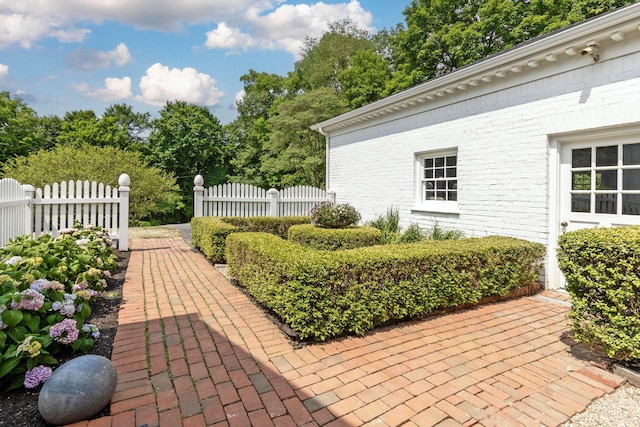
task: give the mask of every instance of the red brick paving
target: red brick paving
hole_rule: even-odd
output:
[[[111,415],[74,425],[91,427],[218,426],[472,426],[496,426],[560,425],[600,396],[611,392],[625,380],[572,355],[573,340],[567,339],[566,307],[550,300],[569,301],[565,294],[544,291],[545,298],[527,297],[380,329],[363,337],[349,337],[296,349],[269,319],[242,292],[231,284],[199,253],[178,238],[133,240],[112,360],[119,374],[118,383],[111,405]]]

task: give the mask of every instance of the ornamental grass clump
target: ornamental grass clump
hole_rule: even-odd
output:
[[[357,210],[349,204],[336,204],[332,202],[323,202],[313,207],[310,211],[311,223],[315,226],[329,228],[341,228],[354,225],[360,221],[361,217]]]
[[[60,230],[57,237],[43,235],[34,240],[26,235],[13,240],[0,251],[0,387],[11,390],[18,387],[35,388],[44,382],[52,372],[50,366],[58,365],[58,361],[54,356],[61,353],[85,352],[92,348],[95,340],[99,337],[98,327],[86,322],[91,314],[90,302],[96,300],[107,287],[107,279],[116,266],[116,258],[109,237],[101,228],[77,224],[72,228]]]

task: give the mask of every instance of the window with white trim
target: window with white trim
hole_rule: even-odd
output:
[[[420,166],[420,200],[421,204],[428,204],[432,202],[458,202],[457,157],[457,152],[453,151],[448,152],[423,154],[418,157]]]

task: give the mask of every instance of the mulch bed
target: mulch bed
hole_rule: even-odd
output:
[[[118,324],[118,314],[122,298],[122,289],[130,254],[126,252],[114,251],[118,257],[118,265],[117,270],[108,280],[108,284],[105,295],[92,304],[92,315],[89,322],[98,326],[101,335],[92,348],[87,354],[101,355],[110,359],[114,340]],[[40,415],[38,408],[39,387],[34,392],[23,388],[10,391],[0,391],[0,426],[23,427],[41,427],[51,426]],[[82,353],[56,355],[61,364],[82,354]],[[103,411],[94,417],[109,415],[109,405]]]

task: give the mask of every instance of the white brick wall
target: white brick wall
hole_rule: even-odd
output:
[[[442,227],[462,230],[469,236],[480,236],[497,234],[517,237],[546,244],[549,239],[549,204],[557,190],[549,187],[549,168],[558,159],[551,159],[549,153],[549,136],[556,134],[640,122],[640,52],[594,63],[584,62],[584,67],[553,74],[553,66],[529,76],[518,76],[522,84],[471,97],[465,92],[466,99],[454,95],[434,108],[417,106],[423,110],[407,111],[403,117],[399,116],[358,129],[332,135],[330,154],[330,189],[337,191],[337,202],[349,202],[360,211],[365,221],[384,214],[391,205],[399,208],[403,226],[416,222],[425,227],[431,226],[435,218]],[[417,201],[417,173],[414,159],[416,153],[452,148],[458,149],[459,214],[438,214],[413,210]]]

